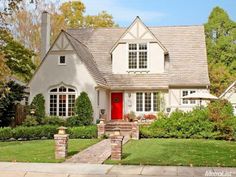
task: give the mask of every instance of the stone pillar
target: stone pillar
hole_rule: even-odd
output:
[[[122,156],[122,143],[124,136],[118,135],[113,135],[110,137],[111,141],[111,160],[121,160]]]
[[[69,135],[67,134],[56,134],[54,135],[55,145],[55,158],[58,159],[62,159],[66,158],[68,149],[68,145]]]
[[[101,138],[104,134],[105,136],[105,125],[107,124],[104,123],[104,119],[100,119],[100,123],[98,125],[97,123],[98,134],[98,138]]]
[[[138,140],[139,138],[139,126],[137,121],[136,121],[132,123],[132,136],[131,134],[132,138],[133,139],[134,139]]]

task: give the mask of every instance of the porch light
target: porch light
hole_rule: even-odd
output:
[[[100,111],[103,116],[105,113],[105,109],[101,109]]]
[[[62,126],[58,128],[58,134],[63,135],[67,134],[66,133],[67,128],[63,126]]]

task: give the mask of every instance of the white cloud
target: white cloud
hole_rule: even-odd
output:
[[[148,24],[152,22],[153,21],[158,21],[162,20],[165,15],[166,14],[160,13],[162,12],[146,10],[136,9],[133,7],[126,7],[124,3],[120,3],[120,1],[116,0],[83,0],[84,5],[85,3],[86,9],[86,14],[94,15],[104,10],[113,15],[115,21],[123,26],[123,25],[127,26],[128,25],[133,21],[136,16],[139,16],[144,22]]]

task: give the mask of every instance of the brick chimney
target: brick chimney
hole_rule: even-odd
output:
[[[41,19],[42,20],[41,23],[41,57],[40,55],[42,61],[43,57],[44,58],[50,47],[50,15],[47,11],[43,11]]]

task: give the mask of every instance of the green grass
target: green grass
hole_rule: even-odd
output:
[[[18,142],[20,141],[10,142],[0,142],[0,161],[21,162],[61,162],[64,160],[55,160],[54,155],[54,140],[36,140],[34,141],[24,141]],[[76,153],[98,142],[100,140],[96,139],[71,139],[69,140],[68,151],[68,155],[71,156]]]
[[[123,159],[120,161],[115,161],[107,160],[106,163],[113,164],[127,164],[131,165],[135,164],[148,165],[167,165],[190,166],[236,166],[236,142],[232,142],[212,140],[204,140],[182,139],[143,139],[139,140],[132,140],[125,145],[123,151]]]

